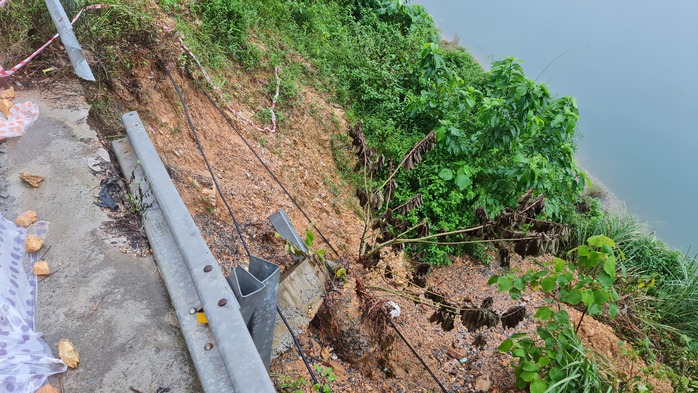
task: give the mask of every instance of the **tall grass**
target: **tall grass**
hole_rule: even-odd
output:
[[[0,10],[0,64],[8,70],[45,42],[56,32],[43,2],[33,1],[8,1]]]
[[[694,379],[698,378],[698,309],[698,262],[695,257],[673,250],[651,233],[633,216],[626,214],[605,213],[586,220],[578,218],[571,223],[571,248],[593,234],[602,234],[614,239],[625,258],[622,264],[629,276],[655,280],[654,286],[647,291],[647,296],[636,297],[633,301],[637,317],[642,321],[642,328],[647,332],[653,331],[666,339],[662,343],[654,342],[659,350],[664,352],[666,361]]]
[[[673,278],[689,265],[695,264],[695,260],[686,256],[675,250],[672,250],[652,233],[648,233],[647,229],[641,224],[634,215],[609,213],[574,223],[571,227],[571,244],[580,244],[590,236],[597,234],[603,234],[614,240],[625,257],[625,265],[629,273],[640,275],[644,275],[656,273],[665,278]]]

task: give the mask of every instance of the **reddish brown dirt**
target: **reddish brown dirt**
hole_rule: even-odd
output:
[[[316,93],[304,89],[297,98],[298,104],[286,115],[287,119],[274,134],[259,132],[242,123],[236,124],[269,167],[279,178],[298,202],[340,252],[352,254],[357,249],[362,224],[352,211],[351,202],[343,196],[353,194],[342,182],[335,171],[330,142],[331,135],[346,128],[342,120],[337,125],[330,120],[337,110],[323,103]],[[283,208],[301,233],[311,228],[305,219],[202,93],[193,88],[191,82],[174,73],[177,83],[181,86],[193,121],[208,159],[254,254],[286,265],[291,261],[282,252],[284,246],[274,239],[273,230],[267,218],[278,209]],[[244,253],[227,211],[219,196],[213,204],[210,199],[213,183],[186,122],[180,103],[172,86],[155,64],[139,73],[139,94],[144,104],[139,109],[139,113],[177,188],[217,257],[228,267],[238,263]],[[320,116],[311,116],[303,111],[312,103],[321,109]],[[254,94],[259,90],[260,80],[250,77],[248,82]],[[317,247],[327,248],[317,236]]]
[[[364,283],[375,296],[398,303],[402,313],[394,322],[439,379],[450,392],[478,392],[477,387],[488,387],[488,392],[509,392],[518,391],[514,386],[514,376],[510,365],[512,357],[499,351],[497,347],[510,335],[524,331],[535,338],[536,321],[532,317],[536,307],[547,304],[538,293],[525,294],[517,303],[485,283],[492,274],[502,272],[498,267],[484,265],[478,261],[457,258],[452,265],[435,269],[428,277],[428,285],[448,298],[460,302],[467,297],[476,304],[490,295],[494,300],[493,310],[500,314],[513,305],[522,303],[527,305],[527,318],[513,329],[505,329],[500,326],[482,329],[474,333],[468,331],[458,321],[453,331],[445,332],[438,325],[430,324],[428,318],[435,310],[385,291],[404,291],[418,295],[420,290],[406,280],[410,264],[399,255],[385,257],[378,268],[364,275]],[[334,384],[338,391],[425,392],[439,392],[439,388],[400,339],[395,341],[390,356],[390,370],[374,368],[373,373],[368,373],[360,367],[353,367],[332,355],[332,348],[322,344],[314,333],[302,336],[313,360],[336,370],[338,377]],[[643,376],[642,370],[646,368],[645,363],[621,351],[618,338],[610,327],[586,316],[580,330],[580,337],[598,360],[600,352],[611,364],[610,368],[624,381],[634,376]],[[290,351],[273,362],[273,369],[280,375],[304,377],[308,374],[296,352]],[[651,376],[648,381],[654,388],[653,392],[672,392],[671,384]],[[512,258],[512,266],[524,269],[534,266],[533,261],[522,261]],[[479,350],[472,342],[478,334],[487,341],[485,347]],[[384,278],[384,265],[390,265],[393,275],[392,279]],[[569,310],[573,320],[578,320],[580,313],[575,310]],[[358,318],[354,315],[346,315],[341,318]],[[353,286],[349,285],[347,289],[353,291]]]

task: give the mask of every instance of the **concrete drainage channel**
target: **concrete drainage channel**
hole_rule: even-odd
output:
[[[251,255],[249,263],[249,271],[239,267],[226,279],[174,186],[137,113],[132,111],[122,117],[129,138],[113,142],[114,151],[124,174],[134,174],[135,179],[128,179],[135,195],[138,186],[148,183],[152,192],[146,195],[145,205],[150,205],[143,218],[145,230],[169,294],[191,357],[205,392],[275,392],[268,373],[271,356],[280,277],[279,266]],[[194,314],[200,306],[204,309],[208,325],[199,324]],[[287,220],[282,220],[281,224],[287,224],[291,227],[286,229],[292,238],[295,231]]]

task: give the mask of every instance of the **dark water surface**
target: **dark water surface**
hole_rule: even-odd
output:
[[[537,0],[515,1],[492,0],[470,1],[416,0],[427,8],[446,37],[456,37],[484,65],[506,56],[520,57],[528,77],[533,79],[549,66],[539,78],[558,94],[576,97],[580,111],[579,129],[582,135],[577,156],[580,164],[609,187],[616,196],[625,201],[629,211],[638,214],[667,243],[685,251],[691,244],[695,253],[698,241],[698,1],[694,0],[589,0],[577,1]]]

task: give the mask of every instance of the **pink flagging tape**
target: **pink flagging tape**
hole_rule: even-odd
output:
[[[270,108],[271,120],[272,124],[271,127],[259,127],[251,120],[247,118],[240,112],[232,108],[229,104],[225,104],[226,109],[240,121],[244,122],[258,131],[275,133],[277,126],[277,120],[275,112],[275,107],[279,96],[280,86],[280,79],[278,74],[281,69],[280,66],[276,66],[274,72],[276,80],[276,90]],[[0,65],[0,78],[8,77],[12,75],[33,59],[60,36],[56,33],[50,40],[24,60],[15,66],[8,70],[4,69]],[[223,95],[218,86],[215,85],[209,75],[193,53],[184,43],[180,34],[178,38],[182,48],[189,54],[195,62],[209,84],[218,96],[218,97],[223,102]],[[86,6],[79,11],[75,17],[71,20],[71,24],[75,23],[84,11],[98,9],[116,7],[113,5],[96,4]],[[164,31],[168,32],[172,32],[173,28],[166,26],[161,26]],[[0,6],[4,5],[9,0],[0,0]]]
[[[0,78],[3,78],[11,76],[39,54],[54,41],[60,36],[57,34],[52,37],[52,38],[33,53],[31,55],[15,66],[8,70],[3,69],[0,65]],[[115,7],[113,5],[97,4],[87,6],[81,9],[71,22],[71,24],[74,24],[84,11],[89,10],[100,9],[104,8]],[[0,6],[4,5],[3,1],[8,1],[6,0],[0,0]]]
[[[9,138],[22,136],[31,125],[39,116],[39,107],[34,103],[28,101],[23,103],[15,104],[10,109],[8,118],[6,120],[0,115],[0,140]]]

